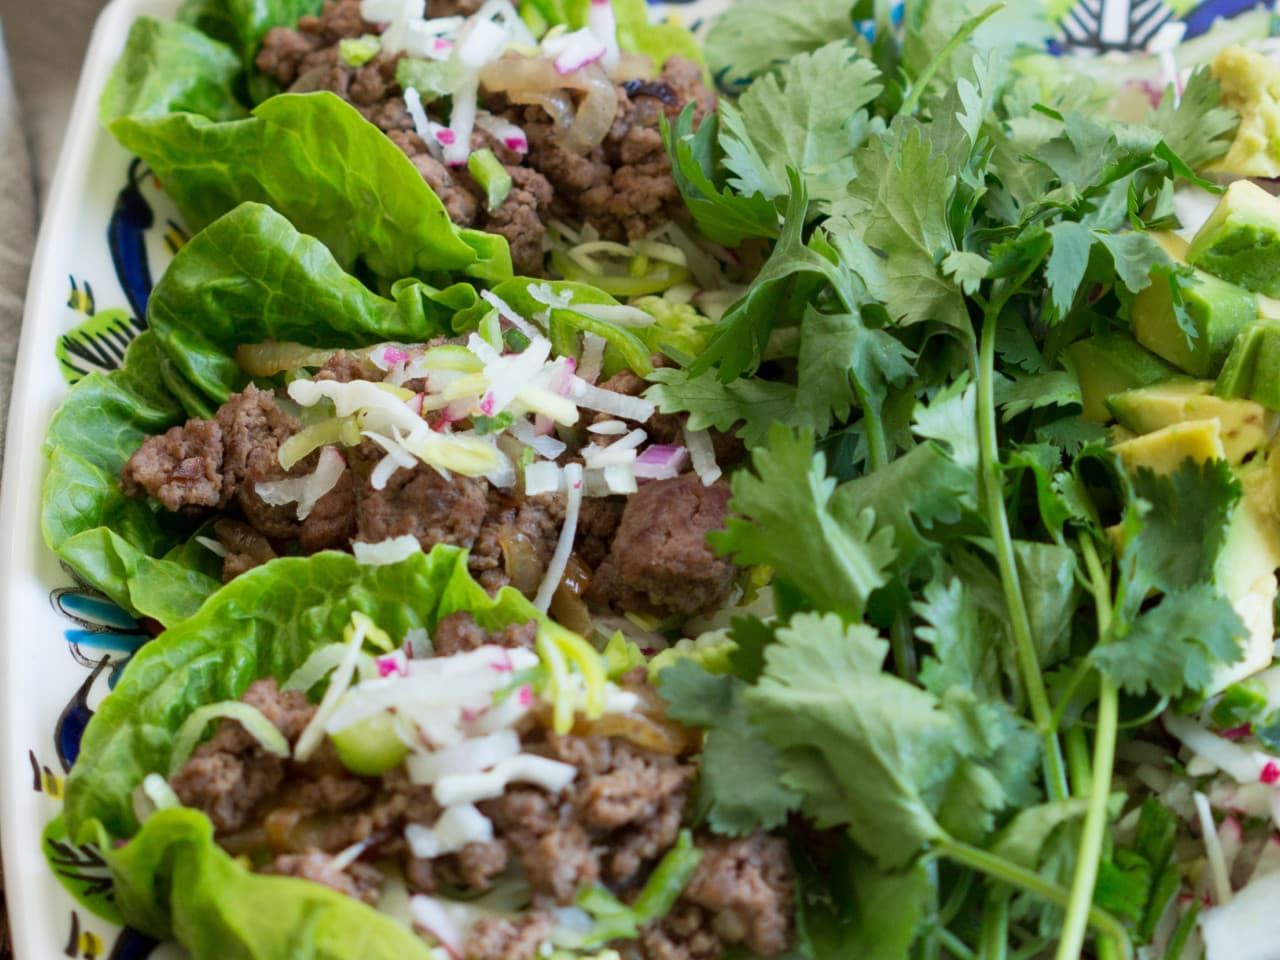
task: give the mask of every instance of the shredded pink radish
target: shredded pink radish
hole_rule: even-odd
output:
[[[638,455],[634,469],[635,477],[642,479],[668,479],[676,477],[685,464],[688,454],[685,447],[674,445],[652,445]]]

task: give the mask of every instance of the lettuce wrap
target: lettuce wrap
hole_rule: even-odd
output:
[[[459,283],[440,289],[410,278],[393,283],[390,298],[375,294],[344,270],[324,244],[299,232],[284,217],[265,206],[248,203],[220,218],[186,244],[158,283],[148,305],[149,330],[133,343],[120,370],[93,374],[74,386],[54,417],[44,447],[51,464],[42,504],[42,527],[47,544],[91,584],[131,612],[171,627],[190,615],[217,586],[217,558],[193,540],[200,523],[122,494],[118,482],[124,465],[143,441],[195,417],[205,417],[252,380],[235,361],[238,347],[267,341],[299,342],[321,349],[358,348],[382,342],[421,343],[436,337],[465,335],[495,313],[470,284]],[[607,346],[603,359],[605,374],[626,368],[645,374],[658,330],[637,332],[564,306],[548,310],[548,332],[558,355],[577,357],[585,333],[600,337]],[[534,281],[513,279],[495,288],[502,301],[528,314],[544,306],[530,294]],[[582,304],[618,307],[609,295],[580,284],[554,283],[544,289]]]
[[[470,801],[444,798],[450,774],[415,773],[414,760],[496,772],[505,760],[455,757],[465,744],[485,752],[491,740],[514,723],[534,753],[520,756],[586,781],[572,803],[600,845],[618,844],[628,863],[626,819],[646,816],[628,800],[584,800],[612,787],[607,765],[614,762],[627,790],[654,789],[669,795],[676,814],[685,803],[693,762],[677,760],[694,746],[632,679],[624,689],[611,682],[608,659],[551,622],[512,588],[491,596],[467,574],[465,551],[440,546],[393,564],[367,566],[342,553],[285,559],[249,572],[211,598],[194,616],[141,648],[87,727],[79,757],[68,778],[64,814],[69,837],[99,845],[115,879],[114,902],[125,922],[152,937],[177,940],[197,959],[232,957],[424,957],[434,955],[414,932],[426,930],[453,955],[483,955],[484,935],[462,950],[455,929],[507,933],[525,924],[568,954],[593,954],[604,944],[635,940],[652,957],[650,944],[677,903],[740,912],[699,869],[704,859],[718,870],[746,855],[774,862],[773,872],[740,881],[744,897],[769,887],[768,905],[782,928],[761,932],[741,918],[745,932],[722,936],[778,953],[790,924],[790,869],[783,843],[758,831],[736,841],[694,836],[667,815],[631,867],[625,903],[591,873],[572,881],[573,909],[555,914],[528,893],[566,882],[527,872],[546,854],[523,847],[518,829],[500,813],[513,785],[510,810],[558,793],[532,773],[486,794],[499,806],[479,805],[511,837],[519,868],[508,866],[478,889],[496,888],[488,897],[455,900],[450,892],[422,891],[421,873],[398,874],[396,846],[379,833],[334,856],[308,847],[304,856],[333,862],[339,875],[367,853],[378,861],[376,912],[331,878],[269,875],[297,843],[269,827],[249,848],[203,807],[200,787],[186,808],[177,802],[187,765],[227,759],[225,725],[193,755],[194,736],[215,716],[235,716],[255,738],[265,735],[227,707],[267,680],[296,699],[325,686],[306,732],[291,734],[291,775],[309,776],[304,745],[312,724],[323,721],[343,763],[350,762],[339,739],[347,729],[336,717],[362,697],[406,688],[415,666],[439,664],[457,686],[475,683],[464,664],[480,657],[537,666],[497,675],[492,703],[454,719],[469,738],[453,748],[414,741],[405,775],[437,798],[445,813],[404,813],[414,863],[447,861],[450,853],[420,853],[413,830],[452,830],[442,825],[452,809],[489,822]],[[377,634],[378,668],[350,685],[332,656],[327,679],[313,667],[357,621],[369,626],[345,647]],[[440,648],[423,659],[421,643],[447,643],[445,622],[460,615],[496,642],[516,628],[537,630],[536,650],[482,646],[466,652]],[[346,783],[376,785],[372,770],[360,768]],[[512,956],[533,956],[536,942],[511,942]],[[248,765],[259,749],[251,744],[236,754]],[[422,722],[403,699],[401,708],[411,725]],[[488,774],[455,773],[456,786]],[[666,730],[669,746],[654,747],[655,732]],[[554,722],[556,734],[538,734],[540,724]],[[322,778],[339,777],[327,760]],[[399,760],[381,766],[391,777]],[[608,875],[618,885],[617,860]],[[601,833],[600,810],[611,828]]]

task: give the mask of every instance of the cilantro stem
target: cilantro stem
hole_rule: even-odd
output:
[[[1008,948],[1009,898],[1007,889],[992,889],[988,891],[981,922],[980,941],[981,960],[1007,960]]]
[[[912,83],[908,94],[898,112],[902,115],[909,116],[913,114],[935,73],[949,60],[955,52],[977,29],[985,21],[1004,6],[1004,2],[998,2],[991,5],[981,12],[964,23],[955,35],[944,47],[925,67]]]
[[[1118,730],[1118,689],[1113,680],[1103,673],[1100,684],[1089,800],[1081,831],[1069,902],[1056,956],[1058,960],[1072,960],[1079,957],[1083,948],[1089,910],[1092,904],[1108,819],[1107,802],[1110,794]],[[1091,583],[1096,614],[1099,645],[1106,643],[1110,632],[1112,611],[1109,574],[1101,565],[1094,542],[1086,535],[1081,537],[1079,543]]]
[[[1026,891],[1065,908],[1071,900],[1071,894],[1066,889],[1005,858],[952,838],[935,841],[933,852],[984,874],[989,878]],[[1117,947],[1123,960],[1133,960],[1134,954],[1132,943],[1123,925],[1111,914],[1091,904],[1087,912],[1088,921],[1100,934],[1110,937]]]
[[[1083,726],[1075,725],[1065,731],[1064,737],[1073,796],[1083,796],[1089,793],[1092,777],[1087,740]]]
[[[1016,659],[1026,692],[1033,721],[1043,740],[1048,794],[1052,800],[1066,799],[1069,795],[1063,758],[1035,646],[1015,555],[1004,498],[999,456],[994,397],[994,356],[998,316],[1008,299],[1007,295],[984,305],[977,377],[978,436],[983,493],[1001,581],[1012,628]]]
[[[944,928],[940,927],[934,930],[934,934],[943,947],[953,956],[963,960],[976,960],[977,956],[973,950],[952,932]]]

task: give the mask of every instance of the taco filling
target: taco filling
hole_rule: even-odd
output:
[[[290,92],[331,91],[356,107],[407,155],[442,201],[454,223],[499,234],[508,240],[516,273],[543,276],[551,222],[562,221],[553,232],[563,249],[585,241],[607,253],[687,215],[671,172],[660,129],[661,118],[673,120],[690,104],[698,121],[716,105],[698,64],[675,55],[657,66],[646,57],[619,51],[613,22],[599,22],[575,31],[553,30],[539,42],[508,3],[429,2],[424,17],[405,17],[404,5],[355,0],[327,0],[320,16],[302,18],[295,28],[275,27],[267,33],[255,63]],[[608,3],[599,6],[608,20],[614,16]]]
[[[121,487],[130,496],[154,498],[170,511],[219,517],[208,545],[223,556],[224,581],[282,554],[350,549],[367,562],[386,562],[442,543],[469,549],[471,573],[491,592],[510,583],[568,625],[585,632],[592,626],[586,606],[645,615],[654,622],[717,610],[730,600],[738,568],[710,548],[705,535],[724,526],[730,493],[717,465],[740,457],[741,445],[708,431],[690,431],[681,417],[660,414],[638,394],[645,382],[626,368],[599,383],[601,359],[552,358],[549,340],[504,303],[497,349],[481,336],[424,345],[382,344],[359,351],[311,351],[275,343],[242,348],[237,355],[248,373],[267,375],[290,363],[292,380],[278,392],[249,385],[206,419],[192,419],[144,442],[124,466]]]
[[[734,944],[766,957],[780,954],[792,943],[793,875],[785,841],[760,831],[734,838],[691,832],[685,825],[696,778],[699,734],[670,720],[642,666],[606,681],[597,654],[577,639],[530,620],[487,632],[464,610],[443,617],[431,635],[420,629],[395,648],[369,618],[354,614],[344,642],[321,646],[282,684],[269,677],[250,684],[240,701],[197,710],[178,733],[167,790],[152,778],[134,793],[144,823],[153,797],[205,813],[214,826],[216,843],[257,872],[315,881],[391,914],[425,933],[452,957],[470,960],[526,960],[555,948],[593,953],[605,947],[645,960],[711,960]],[[564,674],[556,659],[572,655],[596,661],[596,668]],[[215,715],[224,715],[211,738],[189,750]],[[325,682],[319,703],[309,702],[306,691]]]

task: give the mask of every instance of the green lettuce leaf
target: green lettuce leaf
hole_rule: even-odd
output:
[[[491,598],[467,573],[465,551],[442,545],[393,565],[365,566],[345,553],[327,552],[304,558],[283,558],[247,572],[213,595],[197,613],[142,648],[129,664],[111,695],[106,698],[86,729],[78,761],[68,777],[64,813],[71,838],[97,839],[100,827],[111,837],[130,837],[139,826],[130,801],[131,790],[150,772],[167,772],[175,733],[192,711],[203,704],[239,698],[253,681],[270,676],[282,682],[317,648],[340,637],[353,612],[363,612],[398,641],[411,629],[433,630],[439,618],[457,610],[469,610],[482,627],[491,628],[543,617],[519,592],[508,588]]]
[[[47,544],[88,582],[130,612],[170,625],[190,615],[219,584],[207,564],[214,559],[207,551],[192,552],[174,560],[167,555],[187,542],[196,527],[191,521],[161,509],[158,504],[130,499],[119,491],[119,477],[126,460],[145,438],[182,422],[184,409],[165,387],[162,371],[168,363],[154,334],[146,331],[130,344],[123,367],[108,374],[93,373],[75,385],[53,418],[44,447],[50,463],[43,489],[40,524]],[[193,565],[189,559],[203,556],[204,563]]]
[[[234,958],[277,960],[302,954],[313,960],[425,960],[432,955],[424,941],[406,927],[358,901],[315,882],[250,873],[214,842],[212,824],[201,814],[184,808],[157,812],[134,839],[118,850],[103,842],[102,849],[115,877],[115,898],[122,914],[137,929],[157,939],[177,939],[196,960]]]
[[[99,101],[101,122],[108,124],[122,116],[158,116],[185,111],[215,120],[232,120],[247,116],[247,110],[236,98],[235,85],[240,74],[241,64],[235,53],[224,44],[200,31],[184,24],[143,16],[132,24],[123,55],[113,69]]]
[[[110,130],[124,147],[142,158],[165,184],[190,228],[199,230],[244,201],[271,205],[303,232],[322,240],[344,269],[363,268],[385,289],[400,278],[440,279],[457,272],[493,282],[512,276],[510,253],[502,236],[454,227],[443,205],[410,161],[382,132],[334,94],[284,94],[259,105],[248,119],[219,123],[190,112],[160,116],[123,116],[110,123]]]
[[[247,77],[248,92],[253,102],[260,102],[279,92],[279,84],[256,69],[255,61],[265,35],[272,27],[281,26],[293,27],[302,16],[320,14],[323,4],[320,0],[186,0],[179,12],[179,19],[196,27],[230,47],[238,53]]]
[[[385,340],[420,342],[449,332],[455,314],[479,302],[472,286],[458,283],[441,291],[415,280],[398,281],[391,289],[394,299],[381,298],[343,270],[322,242],[298,232],[286,218],[264,205],[246,202],[208,226],[183,247],[155,288],[148,309],[150,325],[177,372],[217,406],[248,380],[233,358],[238,345],[268,340],[293,341],[327,347],[358,347]]]

